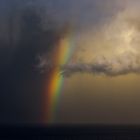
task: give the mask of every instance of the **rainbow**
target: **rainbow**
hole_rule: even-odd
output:
[[[48,123],[54,123],[55,120],[57,115],[57,110],[59,105],[59,101],[62,91],[64,83],[64,78],[62,74],[60,74],[60,67],[58,66],[64,65],[69,62],[71,56],[74,48],[74,45],[72,32],[70,32],[64,37],[60,38],[53,53],[54,54],[53,61],[54,66],[51,70],[51,71],[47,77],[48,81],[46,84],[46,89],[45,94],[46,94],[45,96],[47,100],[46,101],[45,108],[44,108],[46,113],[45,118],[45,122]]]

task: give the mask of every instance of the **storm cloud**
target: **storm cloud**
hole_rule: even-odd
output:
[[[131,73],[140,73],[140,45],[139,47],[140,41],[140,22],[139,18],[140,16],[136,7],[131,6],[131,2],[127,1],[129,3],[125,3],[125,4],[124,8],[124,3],[120,3],[122,4],[115,12],[111,10],[110,14],[111,13],[115,13],[113,16],[109,15],[102,18],[100,17],[98,18],[104,19],[108,19],[107,21],[103,22],[102,21],[102,26],[99,26],[96,30],[96,31],[91,29],[91,31],[88,30],[88,25],[87,28],[87,32],[85,31],[80,35],[79,36],[79,40],[77,39],[77,43],[76,50],[74,53],[76,57],[77,58],[73,61],[68,63],[62,66],[57,66],[61,68],[60,69],[61,73],[67,76],[69,76],[75,73],[81,72],[82,73],[105,74],[105,75],[112,76],[125,75]],[[52,65],[50,61],[48,64],[48,60],[45,65],[45,59],[40,59],[41,61],[39,67],[40,68],[46,67],[48,69]],[[90,25],[91,28],[95,26],[96,28],[96,24],[95,23],[92,25]],[[120,9],[123,7],[123,9],[124,10]],[[113,1],[112,4],[114,4]]]

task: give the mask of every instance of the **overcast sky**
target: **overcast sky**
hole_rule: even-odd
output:
[[[58,25],[62,26],[68,23],[72,24],[74,36],[75,49],[73,53],[73,57],[71,59],[75,64],[72,69],[68,64],[68,72],[70,72],[71,76],[66,78],[63,87],[63,91],[61,95],[60,102],[58,109],[58,117],[55,123],[88,123],[92,124],[99,123],[121,123],[134,124],[132,123],[140,124],[140,114],[139,110],[140,104],[140,89],[139,85],[140,79],[139,72],[140,74],[140,45],[139,47],[140,39],[140,16],[139,11],[140,1],[138,0],[87,0],[46,0],[18,1],[17,13],[24,7],[35,7],[43,11],[44,28],[46,26],[45,21],[47,21],[48,16]],[[9,10],[11,5],[9,0],[0,0],[0,39],[4,39],[7,38],[8,32],[7,28],[8,22]],[[80,66],[84,72],[78,71]],[[7,54],[6,54],[4,59],[8,58]],[[84,67],[88,65],[89,67]]]

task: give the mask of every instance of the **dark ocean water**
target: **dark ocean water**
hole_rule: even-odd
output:
[[[114,140],[140,140],[140,126],[132,125],[88,125],[75,125],[51,126],[44,126],[34,125],[30,126],[24,125],[13,126],[3,125],[4,126],[0,126],[0,139],[38,139],[55,140],[53,139],[70,140]]]

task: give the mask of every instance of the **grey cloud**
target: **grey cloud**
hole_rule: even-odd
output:
[[[69,76],[76,73],[80,72],[81,73],[87,73],[100,74],[104,74],[108,76],[114,76],[123,75],[131,73],[140,73],[140,61],[139,56],[132,56],[135,54],[130,53],[128,54],[123,54],[122,56],[115,58],[111,60],[109,60],[105,58],[103,60],[99,59],[94,62],[95,63],[85,64],[84,63],[78,64],[68,64],[62,67],[63,73],[64,75]]]
[[[128,74],[133,73],[139,74],[140,72],[140,59],[139,55],[138,55],[131,53],[125,53],[119,56],[110,59],[103,57],[97,59],[92,63],[72,63],[66,64],[62,66],[56,66],[60,68],[60,73],[65,76],[68,77],[74,74],[78,73],[82,73],[99,74],[103,74],[109,76],[115,76],[124,75]],[[50,62],[46,61],[46,64],[44,59],[40,64],[38,68],[43,72],[45,72],[50,69],[54,65]]]

